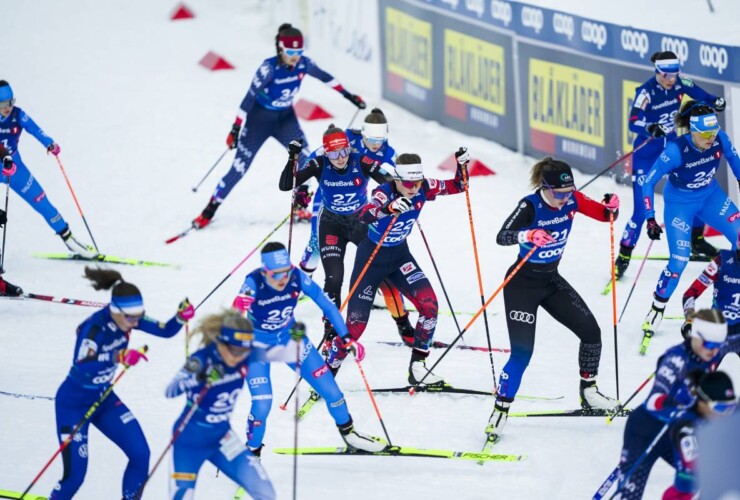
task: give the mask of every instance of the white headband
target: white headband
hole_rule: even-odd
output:
[[[727,337],[727,323],[716,323],[707,321],[700,318],[694,318],[692,322],[692,327],[691,336],[694,337],[699,338],[704,341],[720,343],[724,342]]]
[[[388,135],[388,127],[387,123],[383,124],[369,123],[363,123],[362,128],[362,136],[370,138],[381,138],[385,139]]]

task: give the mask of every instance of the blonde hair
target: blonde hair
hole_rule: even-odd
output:
[[[211,314],[201,319],[196,327],[188,333],[188,342],[196,335],[202,335],[201,346],[205,347],[217,341],[222,325],[237,330],[253,331],[253,325],[250,319],[243,317],[237,310],[229,309],[215,314]]]
[[[686,318],[692,320],[696,318],[712,323],[724,324],[726,321],[724,316],[720,310],[716,309],[702,309],[697,311],[696,311]]]

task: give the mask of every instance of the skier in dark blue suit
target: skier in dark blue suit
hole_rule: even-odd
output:
[[[89,258],[93,257],[97,254],[91,246],[80,243],[72,234],[66,221],[49,200],[44,190],[25,164],[22,159],[18,148],[20,136],[24,130],[33,136],[46,148],[48,153],[58,156],[60,152],[60,146],[41,129],[25,111],[15,105],[14,92],[6,80],[0,80],[0,143],[11,156],[16,168],[12,176],[3,175],[0,179],[2,183],[10,182],[11,189],[24,199],[29,205],[45,219],[47,223],[62,239],[71,252]]]
[[[312,76],[329,85],[360,109],[367,107],[360,96],[350,93],[328,73],[323,70],[311,59],[303,55],[304,43],[302,32],[287,23],[280,26],[276,39],[277,55],[265,60],[255,74],[250,87],[242,102],[235,121],[227,138],[227,145],[238,150],[229,171],[218,184],[208,204],[203,211],[192,223],[196,230],[207,226],[218,208],[239,180],[245,175],[258,151],[269,137],[273,137],[287,148],[290,141],[300,139],[305,146],[298,159],[300,165],[304,163],[308,153],[307,142],[298,122],[293,106],[294,99],[305,76]]]
[[[63,443],[83,417],[109,387],[119,364],[133,366],[146,357],[142,352],[127,348],[132,329],[136,329],[160,337],[168,338],[176,335],[184,324],[194,316],[194,309],[187,299],[181,302],[175,315],[165,324],[144,315],[144,304],[139,288],[125,281],[117,271],[85,268],[85,276],[92,281],[95,289],[112,289],[110,305],[93,314],[78,327],[73,363],[68,375],[57,391],[55,403],[58,440]],[[123,476],[122,493],[124,499],[132,499],[147,476],[150,452],[140,425],[129,409],[114,392],[110,392],[90,418],[80,429],[63,452],[64,474],[50,494],[50,499],[56,500],[71,499],[83,483],[88,463],[88,430],[90,423],[117,445],[127,456],[129,461]]]
[[[633,149],[641,148],[632,155],[632,180],[634,207],[632,216],[627,222],[620,244],[620,252],[615,264],[618,280],[623,275],[629,265],[632,252],[639,238],[646,215],[643,203],[643,184],[647,173],[658,158],[669,141],[675,140],[677,136],[674,125],[675,117],[686,95],[697,101],[713,103],[718,111],[722,111],[726,105],[724,99],[708,93],[688,78],[679,76],[680,66],[676,54],[670,51],[654,53],[650,60],[655,64],[655,75],[637,88],[629,118],[629,130],[635,134]],[[697,217],[692,222],[691,250],[693,254],[702,254],[712,258],[718,251],[703,238],[704,223]]]

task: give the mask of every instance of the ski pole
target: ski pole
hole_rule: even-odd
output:
[[[97,253],[100,253],[98,246],[91,232],[90,228],[76,196],[75,192],[72,187],[65,170],[61,161],[57,155],[54,156],[60,168],[67,185],[71,193],[79,213],[84,223],[88,233],[94,246]]]
[[[614,468],[614,469],[600,486],[597,491],[593,496],[592,500],[601,500],[611,488],[617,479],[619,475],[619,466]]]
[[[613,162],[603,170],[597,174],[585,184],[579,188],[579,192],[583,190],[598,178],[629,157],[653,140],[652,136],[647,139],[647,140],[631,151],[623,155]]]
[[[538,247],[533,245],[529,251],[520,261],[489,298],[470,320],[460,333],[450,344],[438,359],[417,384],[409,389],[409,392],[412,396],[415,392],[415,388],[420,386],[424,380],[440,362],[450,351],[461,337],[466,332],[492,301],[517,273],[528,260]]]
[[[357,356],[355,353],[355,361],[359,370],[366,389],[369,395],[375,411],[380,423],[384,433],[389,446],[393,446],[381,414],[375,397],[369,384],[367,378],[360,362],[357,358]]]
[[[19,498],[23,499],[29,492],[52,463],[57,456],[69,445],[74,437],[89,420],[102,403],[111,393],[118,382],[131,366],[125,364],[123,369],[93,405],[87,411],[82,418],[44,466],[22,493]],[[141,349],[142,352],[147,352],[148,348],[145,344]]]
[[[619,317],[618,323],[619,321],[620,323],[623,316],[627,306],[635,289],[638,280],[640,276],[653,244],[655,240],[651,240],[644,255],[636,276],[633,283],[625,303]],[[614,259],[611,260],[614,261]]]
[[[166,454],[183,431],[197,410],[198,410],[200,401],[202,401],[211,387],[211,383],[206,383],[198,394],[196,398],[193,399],[193,403],[190,409],[183,417],[180,423],[173,433],[172,437],[145,479],[133,497],[136,500],[140,499],[146,485],[164,458]]]
[[[294,427],[294,449],[298,450],[298,430],[300,403],[299,397],[297,395],[295,400]],[[298,384],[301,378],[301,353],[303,342],[303,340],[296,342],[296,366],[295,371],[297,383]],[[293,500],[297,500],[297,476],[298,470],[297,466],[298,454],[296,451],[293,458]],[[306,326],[302,323],[296,322],[293,327],[302,329],[305,337]]]
[[[350,298],[356,289],[360,282],[376,255],[398,216],[396,213],[392,219],[367,261],[341,305],[339,309],[340,314],[344,310]],[[287,405],[300,384],[302,378],[299,378],[298,382],[293,388],[284,402],[280,407],[284,411],[287,407]],[[321,344],[327,339],[327,334],[326,331]]]
[[[346,128],[346,129],[350,129],[358,114],[360,110],[361,109],[357,108],[350,121]]]
[[[292,177],[292,183],[294,187],[292,191],[291,199],[289,228],[288,247],[288,251],[289,257],[291,252],[293,231],[294,222],[295,200],[295,186],[297,171],[298,160],[296,157],[293,162]]]
[[[668,421],[664,425],[643,453],[642,453],[631,467],[628,472],[621,477],[618,483],[617,489],[613,495],[608,499],[610,500],[614,499],[619,493],[629,478],[639,466],[642,462],[652,451],[663,436],[668,430],[679,410],[674,410],[669,417]]]
[[[219,288],[265,243],[293,214],[289,214],[258,243],[253,250],[252,250],[228,273],[206,296],[195,308],[195,311]]]
[[[468,184],[469,179],[466,165],[462,172],[463,176],[468,214],[474,254],[481,305],[484,305],[484,293],[481,274],[476,240],[473,217]],[[487,342],[489,350],[489,357],[493,382],[494,393],[498,392],[493,355],[491,349],[492,345],[487,314],[485,308],[483,313]]]
[[[641,384],[627,400],[616,407],[612,414],[607,417],[607,424],[611,424],[613,420],[636,396],[648,383],[651,379],[655,377],[656,373],[657,372],[653,372],[648,378],[644,380]]]
[[[230,150],[232,148],[228,147],[226,149],[219,157],[216,161],[210,168],[200,181],[193,188],[192,186],[192,190],[194,194],[206,179],[212,172]]]
[[[614,212],[609,211],[610,235],[610,262],[612,281],[612,316],[614,341],[615,359],[616,394],[618,401],[619,399],[619,380],[618,357],[617,315],[616,292],[615,258],[614,245]]]
[[[0,252],[0,273],[3,269],[4,260],[5,254],[5,248],[7,228],[7,220],[3,227],[2,248]],[[7,218],[7,214],[9,203],[10,177],[11,176],[6,176],[6,192],[4,209]]]

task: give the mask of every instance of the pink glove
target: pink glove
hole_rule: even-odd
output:
[[[52,143],[47,149],[48,152],[56,156],[58,156],[59,155],[61,150],[59,145],[55,143]]]
[[[542,229],[536,229],[527,231],[527,241],[534,243],[535,246],[540,247],[547,245],[547,244],[555,242],[555,240],[546,230]]]
[[[9,177],[13,175],[16,172],[17,168],[13,161],[11,156],[6,156],[2,161],[2,175]]]
[[[354,355],[357,361],[362,361],[365,357],[365,349],[363,345],[357,341],[350,341],[345,344],[345,348],[349,349]]]
[[[123,364],[127,366],[133,366],[137,364],[141,359],[148,361],[148,359],[144,353],[138,350],[130,349],[125,349],[118,352],[118,362]]]
[[[233,302],[232,307],[242,313],[244,313],[250,310],[251,306],[256,299],[252,296],[244,294],[240,294],[235,297]]]
[[[606,194],[602,203],[604,204],[605,208],[613,212],[617,211],[620,206],[620,201],[618,195],[615,193],[611,194]]]
[[[179,322],[184,324],[191,320],[195,314],[195,309],[186,297],[179,305],[176,315]]]

